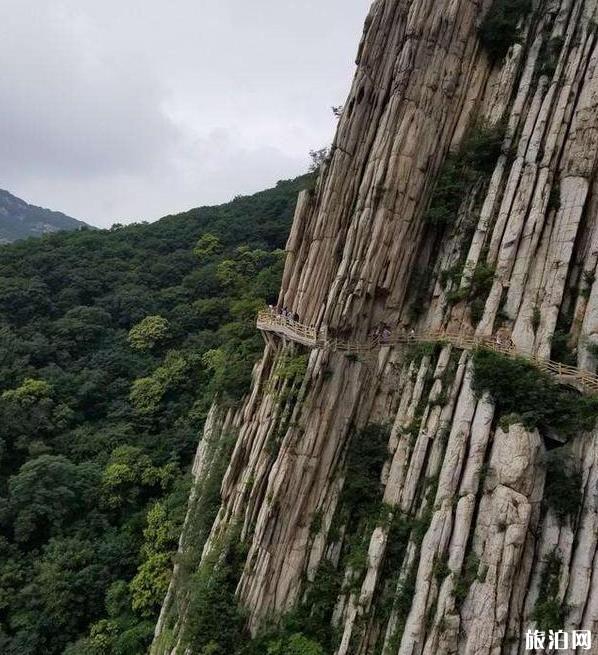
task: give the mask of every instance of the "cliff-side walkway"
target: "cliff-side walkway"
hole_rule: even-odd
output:
[[[511,343],[506,344],[498,337],[480,337],[444,332],[405,333],[399,334],[389,333],[388,337],[374,337],[364,342],[349,341],[329,337],[326,330],[303,324],[288,317],[269,311],[258,313],[257,328],[262,331],[277,334],[302,345],[313,348],[323,348],[357,354],[371,352],[381,348],[401,345],[433,343],[450,344],[461,350],[472,350],[483,348],[497,352],[507,357],[524,359],[537,368],[555,378],[557,382],[575,388],[585,394],[598,394],[598,376],[588,371],[564,364],[517,352]]]

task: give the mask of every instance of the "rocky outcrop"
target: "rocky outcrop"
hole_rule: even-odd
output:
[[[236,440],[220,489],[221,505],[205,542],[204,557],[234,525],[249,550],[236,590],[252,631],[307,601],[323,567],[335,569],[339,586],[329,613],[336,655],[517,654],[525,652],[524,631],[538,627],[598,630],[597,526],[598,433],[583,429],[566,447],[554,440],[549,425],[532,426],[534,417],[504,416],[494,398],[476,387],[471,356],[446,346],[440,352],[388,347],[376,355],[352,356],[322,348],[308,350],[271,335],[256,371],[251,396],[222,423]],[[290,239],[280,301],[309,322],[342,337],[361,338],[381,323],[491,335],[508,332],[520,351],[565,360],[596,371],[598,334],[598,286],[594,280],[598,256],[597,152],[598,134],[598,4],[592,0],[536,0],[533,11],[522,14],[506,58],[490,59],[478,33],[491,3],[468,0],[377,0],[372,6],[359,52],[357,74],[328,160],[313,191],[301,194]],[[379,499],[375,513],[351,496],[352,448],[375,433],[386,438],[385,457],[376,471]],[[153,649],[154,654],[185,652],[186,591],[178,574],[173,579]],[[182,543],[202,542],[189,518]],[[212,420],[207,427],[208,443],[219,435]],[[561,485],[566,485],[569,503],[558,505]],[[551,449],[559,444],[557,467]]]

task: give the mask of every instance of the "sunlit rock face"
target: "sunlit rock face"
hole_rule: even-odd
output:
[[[213,407],[195,468],[199,486],[221,437],[235,441],[221,486],[221,505],[208,537],[193,533],[198,491],[192,500],[180,550],[195,548],[206,558],[233,530],[248,548],[236,591],[252,632],[304,604],[323,569],[336,572],[338,587],[327,618],[334,629],[333,651],[339,655],[519,654],[525,652],[525,631],[545,627],[555,613],[561,629],[598,631],[598,433],[572,416],[565,445],[555,438],[548,420],[527,411],[523,379],[508,380],[523,405],[503,411],[505,404],[479,386],[472,355],[448,346],[418,350],[395,347],[360,355],[305,348],[268,333],[263,359],[256,366],[252,392],[240,408]],[[521,353],[559,360],[595,372],[598,361],[598,204],[596,164],[598,153],[598,3],[592,0],[536,0],[533,11],[520,15],[502,57],[479,37],[493,3],[468,0],[376,0],[366,22],[354,84],[343,111],[332,149],[315,188],[300,195],[289,243],[280,301],[308,323],[345,338],[362,339],[383,322],[393,329],[441,330],[481,335],[507,334]],[[192,653],[185,645],[187,573],[176,572],[160,618],[152,653]],[[364,504],[353,491],[359,476],[373,475],[374,503]],[[365,461],[379,439],[385,441],[382,459],[368,469]]]

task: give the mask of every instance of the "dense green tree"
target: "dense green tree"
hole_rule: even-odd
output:
[[[79,516],[92,506],[99,481],[99,469],[94,463],[74,464],[64,457],[46,454],[26,462],[17,474],[10,478],[8,484],[8,496],[5,513],[13,529],[15,541],[24,544],[40,543],[50,536],[60,533],[67,525],[69,521]]]
[[[169,336],[169,324],[168,320],[160,316],[149,316],[129,330],[128,340],[132,347],[138,350],[150,350],[163,341]]]
[[[197,209],[150,224],[134,225],[111,230],[57,234],[0,247],[0,634],[0,652],[15,655],[144,655],[150,642],[158,608],[169,580],[188,495],[188,470],[214,392],[225,402],[237,403],[249,386],[252,368],[264,345],[255,328],[255,311],[277,296],[284,260],[284,248],[298,192],[311,182],[301,178],[219,207]],[[206,526],[217,509],[219,486],[214,482],[206,509]],[[230,572],[224,569],[218,575],[232,583]]]
[[[222,252],[222,245],[219,238],[213,234],[205,233],[199,239],[193,251],[196,256],[201,260],[204,260]]]

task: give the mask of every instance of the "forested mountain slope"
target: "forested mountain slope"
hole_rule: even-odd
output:
[[[86,223],[67,216],[62,213],[31,205],[8,192],[0,189],[0,244],[8,243],[29,237],[38,237],[42,235],[59,231],[69,231],[89,227]]]
[[[289,230],[298,192],[312,182],[307,176],[250,197],[241,197],[224,206],[198,209],[153,223],[103,231],[63,233],[0,247],[0,652],[4,655],[102,654],[141,655],[147,651],[159,607],[168,584],[188,493],[190,463],[213,396],[234,407],[249,388],[251,369],[264,344],[254,327],[255,311],[277,295],[283,266],[282,248]]]
[[[413,348],[391,345],[367,354],[335,350],[335,339],[362,342],[382,325],[407,334],[442,331],[470,337],[506,338],[520,354],[572,364],[595,374],[598,359],[598,4],[593,0],[375,0],[366,22],[355,79],[328,159],[313,191],[301,194],[291,232],[279,302],[330,337],[309,346],[266,330],[267,344],[256,370],[252,390],[236,413],[215,401],[194,466],[195,482],[175,573],[163,606],[152,649],[153,655],[524,655],[527,631],[565,630],[570,637],[567,653],[584,652],[572,642],[575,631],[591,632],[598,652],[598,400],[556,383],[525,362],[488,351],[471,352],[442,343]],[[226,472],[213,468],[233,441],[234,447]],[[548,638],[534,653],[550,652]],[[215,510],[213,488],[221,490]]]

